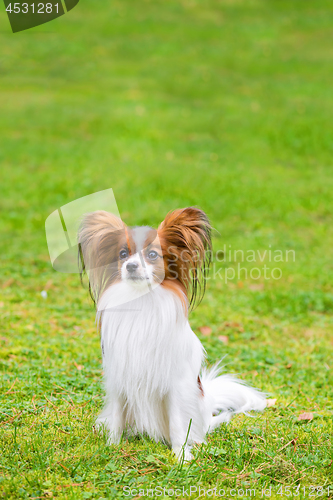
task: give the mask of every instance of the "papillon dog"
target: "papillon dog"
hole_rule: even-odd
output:
[[[215,365],[209,370],[204,367],[205,350],[188,323],[188,311],[203,297],[211,255],[211,226],[206,214],[198,208],[191,207],[172,211],[156,230],[146,226],[129,228],[116,215],[103,211],[88,213],[83,217],[78,236],[81,271],[88,274],[91,295],[97,306],[97,321],[100,329],[106,394],[106,404],[96,423],[107,429],[110,443],[118,443],[123,435],[146,433],[152,438],[169,444],[179,460],[191,460],[193,444],[205,442],[205,436],[224,422],[228,422],[233,414],[255,410],[263,410],[266,406],[266,398],[262,393],[229,375],[221,375],[219,365]]]

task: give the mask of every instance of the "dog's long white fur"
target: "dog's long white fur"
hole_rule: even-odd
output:
[[[223,422],[228,422],[233,414],[253,410],[263,410],[266,405],[265,396],[255,389],[249,387],[230,375],[220,375],[218,364],[209,370],[204,368],[205,352],[201,343],[190,327],[181,302],[173,292],[161,285],[142,295],[139,289],[123,281],[112,286],[106,290],[99,301],[97,316],[101,323],[101,337],[106,393],[106,403],[97,423],[106,427],[109,432],[111,443],[118,443],[124,431],[130,433],[146,433],[152,438],[170,443],[177,456],[181,458],[183,451],[186,460],[192,459],[191,448],[193,444],[203,442],[207,433],[213,430]],[[115,303],[122,303],[121,296],[126,297],[126,304],[114,307]],[[200,373],[203,391],[198,386],[198,377]]]

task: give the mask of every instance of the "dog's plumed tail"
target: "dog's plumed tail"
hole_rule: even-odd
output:
[[[221,369],[219,362],[209,369],[203,369],[201,377],[201,381],[205,398],[206,407],[211,416],[212,415],[209,427],[208,432],[212,431],[222,423],[230,420],[233,414],[240,413],[246,413],[250,411],[263,411],[267,404],[265,395],[257,390],[247,385],[232,375],[221,375],[222,367]]]

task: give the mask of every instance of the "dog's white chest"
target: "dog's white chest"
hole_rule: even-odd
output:
[[[189,327],[181,306],[171,292],[159,288],[151,293],[132,301],[125,309],[122,305],[122,310],[115,310],[104,313],[102,324],[102,343],[104,371],[108,373],[108,380],[113,380],[114,388],[128,397],[142,391],[148,394],[156,393],[165,394],[175,377],[182,372],[184,364],[191,355],[190,348],[192,332]]]

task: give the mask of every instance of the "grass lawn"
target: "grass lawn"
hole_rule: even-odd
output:
[[[259,498],[263,488],[271,488],[271,498],[287,498],[289,489],[298,498],[333,498],[332,450],[333,254],[333,126],[332,57],[333,2],[329,1],[253,0],[142,0],[84,1],[68,14],[44,26],[13,35],[3,6],[0,13],[0,207],[1,211],[0,334],[1,397],[0,418],[0,495],[7,499],[30,498],[125,498],[130,488],[142,488],[186,488],[179,498],[188,498],[189,487],[225,489],[225,498],[239,497],[251,487]],[[214,225],[214,250],[243,250],[245,256],[256,251],[256,262],[243,261],[241,252],[221,262],[215,259],[204,302],[191,314],[191,324],[206,348],[209,364],[225,356],[226,369],[268,393],[277,403],[256,417],[238,416],[210,436],[206,445],[197,449],[192,464],[179,466],[167,447],[143,437],[109,447],[104,436],[95,434],[93,425],[103,403],[99,338],[94,323],[94,308],[77,275],[55,273],[49,261],[44,228],[45,218],[55,209],[75,199],[112,186],[122,219],[129,224],[157,226],[169,210],[195,204],[206,211]],[[279,250],[283,261],[273,261]],[[237,264],[244,268],[237,277]],[[306,412],[312,419],[299,419]],[[264,266],[271,268],[264,278]],[[192,499],[200,495],[192,489]]]

